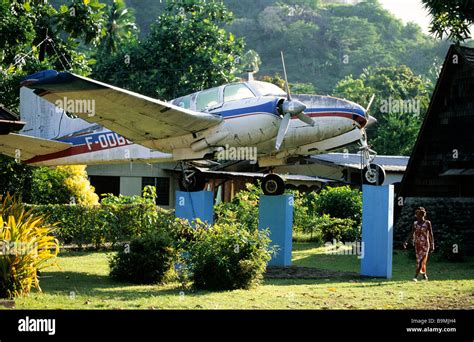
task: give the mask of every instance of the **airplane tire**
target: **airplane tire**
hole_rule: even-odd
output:
[[[179,187],[181,191],[193,192],[200,191],[204,190],[205,184],[206,183],[205,179],[201,173],[201,172],[196,170],[194,174],[186,180],[183,176],[180,177],[179,182]]]
[[[261,187],[265,195],[274,196],[283,194],[285,190],[285,183],[283,179],[279,176],[275,174],[269,174],[264,177]]]
[[[363,168],[363,182],[364,184],[373,185],[381,185],[385,182],[386,175],[385,171],[380,165],[372,163],[370,166],[372,172],[369,172],[368,167]]]

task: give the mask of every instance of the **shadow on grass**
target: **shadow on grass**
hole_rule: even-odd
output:
[[[430,280],[470,280],[474,279],[474,257],[466,257],[464,262],[452,262],[440,261],[433,255],[428,261],[427,269]],[[340,255],[310,254],[300,258],[293,263],[294,265],[308,267],[312,267],[324,270],[329,270],[341,272],[348,272],[359,273],[360,269],[360,260],[356,256]],[[381,278],[363,277],[365,278],[355,277],[349,278],[355,280],[362,280],[366,281],[370,279],[383,282],[388,281],[401,281],[412,280],[415,272],[416,260],[408,252],[402,251],[394,251],[392,267],[393,267],[392,276],[391,280]],[[346,277],[338,280],[338,282],[343,281],[348,278]]]
[[[106,275],[91,274],[80,272],[70,272],[58,271],[56,272],[44,272],[40,279],[40,285],[44,292],[51,294],[68,295],[72,292],[76,295],[89,296],[105,300],[116,299],[133,301],[153,296],[180,296],[180,292],[184,290],[176,283],[166,285],[160,284],[138,284],[127,282],[120,282],[113,279]],[[211,292],[203,290],[185,289],[186,296],[197,296],[204,295]]]
[[[324,245],[316,242],[307,242],[299,241],[297,242],[293,241],[292,248],[293,252],[295,252],[309,250],[321,247],[325,246]]]

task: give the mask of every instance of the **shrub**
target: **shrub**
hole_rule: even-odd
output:
[[[354,190],[347,186],[343,186],[341,187],[330,187],[322,190],[314,201],[315,205],[315,210],[317,214],[322,215],[327,214],[331,217],[345,219],[351,219],[355,221],[358,226],[361,222],[362,212],[362,196],[360,191],[355,189]]]
[[[37,271],[53,265],[55,265],[47,262],[56,257],[59,249],[58,241],[51,234],[53,230],[52,226],[45,224],[44,216],[38,215],[33,215],[31,211],[26,211],[17,199],[6,195],[3,199],[0,209],[0,298],[9,298],[9,299],[28,294],[32,287],[36,288],[41,291]]]
[[[269,231],[255,230],[251,231],[238,224],[231,225],[227,224],[215,225],[207,229],[201,229],[201,233],[196,240],[189,247],[189,265],[192,273],[191,277],[195,287],[200,289],[219,290],[246,289],[258,284],[261,280],[267,264],[271,257],[272,250],[269,246]]]
[[[159,208],[152,204],[141,203],[143,204],[112,204],[92,206],[72,205],[65,204],[47,205],[40,205],[26,206],[32,209],[35,214],[46,215],[46,223],[60,222],[60,226],[54,233],[61,243],[77,245],[80,248],[86,245],[92,245],[97,248],[103,247],[105,243],[112,243],[113,245],[139,237],[149,233],[155,232],[168,226],[170,221],[174,220],[173,211]]]
[[[259,197],[264,194],[259,185],[248,183],[246,185],[246,190],[240,190],[230,202],[222,202],[215,206],[215,213],[217,217],[216,222],[218,224],[233,224],[238,222],[244,224],[245,227],[250,230],[258,230],[258,209]]]
[[[176,253],[172,241],[168,235],[163,233],[155,233],[139,238],[133,240],[114,256],[109,260],[110,270],[110,276],[116,280],[130,282],[140,284],[150,284],[161,283],[172,278]]]
[[[68,166],[59,166],[55,168],[41,167],[34,169],[32,177],[31,196],[31,203],[36,204],[58,204],[75,203],[83,205],[93,205],[98,203],[98,196],[95,194],[94,189],[87,178],[87,174],[85,170],[86,166],[82,165],[72,165]]]
[[[458,233],[452,232],[447,232],[444,229],[444,233],[440,235],[435,237],[435,253],[438,257],[439,260],[455,262],[460,262],[464,261],[464,245],[462,235]]]
[[[321,231],[324,241],[326,242],[335,240],[345,242],[347,241],[351,242],[355,241],[360,240],[361,236],[361,232],[360,227],[354,220],[350,219],[333,218],[328,215],[324,215],[316,219],[315,223],[317,228]]]

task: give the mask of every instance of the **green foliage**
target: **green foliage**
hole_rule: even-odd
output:
[[[396,66],[400,64],[408,65],[416,74],[421,74],[427,77],[434,77],[431,72],[433,64],[441,65],[449,44],[424,35],[418,26],[411,23],[405,25],[380,5],[379,1],[366,1],[353,5],[338,5],[319,3],[303,4],[307,1],[270,1],[248,6],[247,11],[241,9],[246,1],[238,0],[228,0],[224,2],[236,13],[236,20],[227,28],[237,36],[245,37],[247,47],[258,52],[262,61],[260,69],[261,75],[274,75],[282,70],[280,58],[281,40],[285,41],[285,56],[290,81],[298,83],[311,83],[316,86],[318,91],[323,94],[330,94],[337,82],[347,75],[358,75],[369,66],[378,67]]]
[[[98,196],[94,193],[94,189],[90,184],[85,170],[85,166],[75,165],[77,166],[59,166],[55,168],[42,167],[34,168],[32,176],[31,192],[29,204],[63,204],[70,203],[75,204],[92,205],[98,203]]]
[[[320,215],[329,215],[334,218],[349,219],[354,220],[357,225],[361,224],[362,215],[362,195],[360,191],[356,189],[352,189],[348,186],[343,186],[341,187],[329,187],[324,189],[319,193],[314,202],[316,213]]]
[[[430,31],[435,34],[438,38],[442,38],[446,36],[451,40],[458,43],[467,39],[470,37],[470,27],[474,22],[474,3],[470,0],[422,0],[422,2],[431,14],[431,24]]]
[[[124,0],[113,0],[112,4],[108,5],[105,12],[105,36],[102,41],[100,48],[100,52],[105,54],[116,53],[121,45],[127,42],[133,41],[137,38],[138,28],[135,22],[135,18],[131,9],[127,8]]]
[[[59,249],[59,243],[52,234],[53,230],[53,226],[46,223],[44,215],[35,215],[30,211],[25,210],[18,198],[7,195],[2,198],[2,202],[0,208],[0,298],[14,298],[20,296],[29,294],[32,287],[40,290],[38,275],[38,271],[53,265],[55,265],[49,262],[57,256]]]
[[[435,242],[435,254],[440,260],[447,261],[456,262],[460,262],[464,261],[465,251],[465,245],[461,234],[455,232],[451,232],[448,227],[440,227],[441,233],[436,235]]]
[[[154,205],[157,194],[156,196],[156,187],[148,185],[144,188],[142,192],[142,196],[138,196],[136,195],[132,196],[128,196],[120,194],[117,197],[113,194],[103,194],[103,197],[100,203],[104,205],[131,204],[149,204]]]
[[[239,191],[230,202],[222,202],[215,206],[214,210],[217,217],[216,222],[218,224],[231,224],[239,222],[250,231],[254,231],[258,229],[258,202],[260,197],[263,193],[259,184],[246,183],[246,190]]]
[[[134,239],[109,260],[110,270],[110,276],[116,280],[141,284],[151,284],[162,283],[173,278],[174,262],[176,258],[176,252],[173,246],[173,242],[167,234],[161,233],[153,233],[140,238]]]
[[[360,222],[358,225],[356,221],[349,218],[336,218],[325,214],[315,220],[315,225],[317,229],[321,231],[323,241],[328,242],[332,242],[335,240],[338,242],[352,242],[357,241],[361,239],[361,229]]]
[[[2,39],[0,41],[0,73],[2,77],[0,83],[0,102],[12,109],[16,109],[19,104],[19,82],[22,77],[40,70],[51,69],[62,70],[66,67],[77,74],[86,74],[91,70],[84,49],[96,47],[104,33],[102,29],[104,18],[102,9],[104,5],[96,0],[87,1],[79,0],[73,0],[69,6],[63,5],[58,9],[54,7],[47,1],[28,2],[24,1],[0,1],[0,30]],[[48,36],[52,40],[47,40]]]
[[[39,168],[35,168],[33,172],[31,192],[31,202],[35,204],[57,204],[70,203],[72,195],[72,192],[66,187],[65,182],[67,175],[65,171],[58,169],[53,169],[45,167],[41,167]]]
[[[269,246],[270,240],[268,236],[269,232],[258,230],[250,231],[240,224],[217,224],[203,230],[196,241],[189,246],[189,263],[192,274],[191,278],[195,287],[200,289],[217,290],[247,289],[260,283],[267,264],[271,257],[272,250]]]
[[[81,248],[87,245],[91,245],[97,248],[104,247],[106,243],[111,243],[115,245],[156,231],[168,227],[169,222],[173,220],[173,212],[159,208],[154,205],[143,203],[138,204],[114,204],[95,206],[69,205],[38,205],[30,206],[34,213],[43,214],[47,217],[47,222],[60,222],[60,226],[55,232],[56,236],[62,243],[75,245]]]
[[[429,104],[430,93],[432,89],[432,83],[425,78],[416,75],[406,65],[397,67],[370,67],[365,69],[356,80],[352,76],[348,76],[336,84],[334,91],[335,96],[346,98],[363,105],[368,104],[370,97],[375,93],[375,99],[370,110],[370,114],[376,117],[378,121],[375,125],[367,128],[370,144],[379,154],[394,155],[410,155],[418,134],[421,123]]]
[[[100,60],[94,68],[94,76],[120,87],[123,87],[153,97],[169,99],[188,94],[195,91],[219,85],[234,80],[233,72],[237,69],[238,61],[242,53],[243,42],[220,27],[231,22],[233,14],[221,3],[202,0],[180,0],[168,2],[166,8],[153,25],[147,37],[143,41],[127,44],[118,54]]]
[[[8,193],[20,196],[23,202],[31,202],[31,186],[34,168],[31,167],[22,163],[17,162],[11,157],[0,155],[0,196],[5,195]]]

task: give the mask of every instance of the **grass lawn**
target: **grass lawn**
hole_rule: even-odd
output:
[[[219,292],[195,291],[182,291],[178,284],[141,286],[112,282],[108,276],[108,265],[107,252],[63,252],[58,261],[61,269],[51,268],[44,272],[41,279],[42,293],[34,291],[28,297],[16,299],[16,309],[413,309],[445,309],[474,308],[474,258],[469,258],[465,263],[447,263],[437,262],[433,259],[428,262],[429,281],[413,282],[414,261],[410,259],[407,252],[394,251],[393,280],[364,278],[296,279],[279,279],[265,280],[262,285],[254,289]],[[323,254],[323,249],[311,243],[294,243],[293,258],[294,265],[341,271],[359,272],[359,261],[356,256]]]

